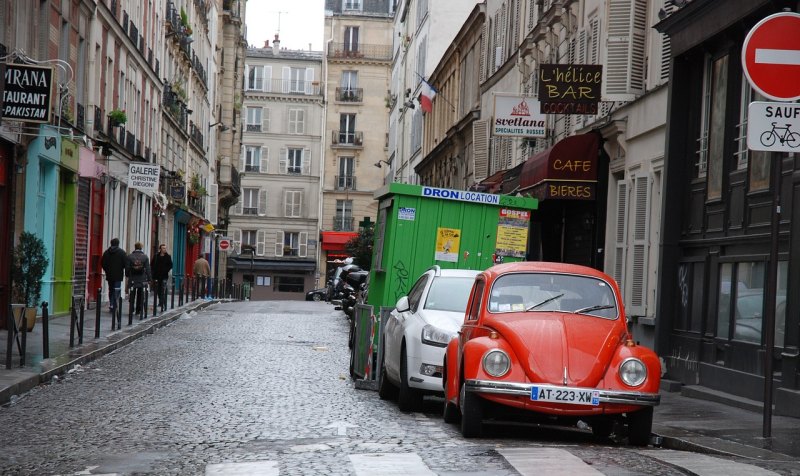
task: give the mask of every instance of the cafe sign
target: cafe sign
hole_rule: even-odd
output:
[[[602,82],[602,65],[541,64],[539,72],[539,84],[538,97],[541,103],[541,114],[575,114],[594,115],[598,113],[598,105],[601,96]]]
[[[17,64],[5,64],[2,115],[3,119],[42,123],[50,123],[53,71],[52,67]]]

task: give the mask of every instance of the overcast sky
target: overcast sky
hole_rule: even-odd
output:
[[[323,50],[324,20],[324,0],[290,0],[286,1],[272,0],[247,0],[246,7],[247,40],[250,45],[263,48],[265,40],[270,40],[270,45],[275,35],[280,30],[281,47],[295,50],[300,49],[307,50],[311,42],[313,50],[319,51]]]

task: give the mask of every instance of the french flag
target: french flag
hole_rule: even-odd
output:
[[[422,78],[420,78],[422,83],[421,90],[419,97],[419,101],[421,108],[424,113],[428,113],[432,112],[432,101],[435,96],[438,92],[432,85]]]

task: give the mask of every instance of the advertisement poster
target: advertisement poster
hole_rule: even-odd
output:
[[[520,258],[524,258],[526,254],[530,216],[531,211],[521,210],[516,210],[501,208],[498,222],[496,246],[496,254],[500,256],[507,256]]]
[[[437,228],[437,235],[435,255],[435,260],[441,261],[456,262],[458,261],[459,249],[461,232],[460,229],[444,228]]]

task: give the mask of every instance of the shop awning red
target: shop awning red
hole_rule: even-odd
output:
[[[519,192],[533,196],[541,200],[553,199],[593,200],[595,196],[595,186],[597,179],[599,144],[599,136],[595,132],[568,137],[558,142],[554,146],[527,159],[523,166],[519,179]]]
[[[322,231],[322,250],[329,251],[344,251],[345,244],[350,240],[358,236],[358,232],[348,232],[326,231]]]

